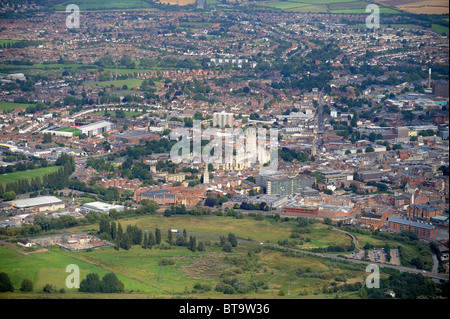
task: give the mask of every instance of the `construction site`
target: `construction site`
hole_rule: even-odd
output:
[[[53,235],[42,237],[34,238],[30,239],[30,242],[44,247],[51,246],[58,246],[63,249],[73,252],[102,247],[112,246],[108,241],[100,239],[94,236],[90,235],[86,233],[82,233],[70,234],[65,233],[63,234]]]

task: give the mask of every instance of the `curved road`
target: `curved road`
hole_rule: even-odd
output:
[[[309,251],[286,247],[274,244],[265,243],[261,242],[248,240],[237,238],[237,241],[240,242],[257,245],[263,247],[271,247],[280,249],[293,251],[311,255],[317,257],[327,258],[334,259],[368,265],[373,263],[381,268],[389,268],[396,269],[402,272],[407,272],[419,274],[419,273],[427,277],[445,280],[449,280],[449,274],[443,274],[428,272],[418,269],[414,269],[402,266],[399,266],[377,262],[360,260],[349,258],[340,257],[336,254],[330,254],[316,253]],[[193,233],[187,232],[187,235],[203,237],[218,238],[222,237],[219,235],[206,234],[198,233]],[[355,247],[358,247],[356,243],[356,238],[351,234],[342,230],[338,230],[345,233],[350,236],[355,244]]]

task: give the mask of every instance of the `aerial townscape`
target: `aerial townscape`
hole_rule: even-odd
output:
[[[447,299],[449,270],[449,5],[447,1],[391,0],[121,0],[1,0],[0,5],[0,299],[245,299],[260,300],[253,308],[211,308],[187,304],[174,310],[176,314],[247,313],[270,313],[270,300],[331,299]]]

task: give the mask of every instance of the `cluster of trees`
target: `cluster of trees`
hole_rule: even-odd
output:
[[[114,273],[109,273],[105,275],[100,279],[99,275],[95,273],[89,273],[80,283],[79,292],[98,293],[120,293],[124,292],[124,285],[122,281],[120,281]]]
[[[280,158],[287,162],[291,162],[296,161],[303,162],[312,160],[312,159],[309,153],[307,152],[298,151],[294,149],[290,149],[283,147],[279,152],[279,158]]]
[[[264,202],[252,204],[252,203],[243,202],[236,208],[239,208],[245,210],[254,210],[269,211],[270,209],[270,207]]]
[[[420,274],[416,274],[404,272],[399,274],[394,272],[387,278],[380,278],[380,289],[369,289],[361,288],[366,290],[362,293],[370,299],[384,299],[393,298],[385,293],[388,289],[394,291],[396,299],[416,299],[421,297],[430,298],[435,297],[436,285],[433,280]]]
[[[227,237],[224,236],[220,236],[220,242],[219,244],[224,252],[232,252],[232,248],[237,247],[238,243],[236,236],[232,233],[229,233]]]
[[[35,192],[44,188],[52,192],[56,190],[66,188],[69,184],[69,178],[75,169],[75,165],[74,158],[71,156],[63,153],[54,164],[61,167],[56,172],[44,175],[42,178],[37,177],[29,179],[22,179],[15,182],[10,182],[0,186],[0,198],[7,200],[15,199],[15,195],[30,192]],[[14,198],[10,198],[12,194]]]
[[[185,205],[180,205],[182,206],[172,206],[164,211],[164,216],[169,217],[173,215],[187,215],[185,214],[192,215],[210,215],[214,212],[210,209],[211,208],[198,206],[191,209],[190,210],[186,209]]]

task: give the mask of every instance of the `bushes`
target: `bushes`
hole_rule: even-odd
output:
[[[79,290],[80,292],[99,293],[97,292],[106,293],[119,293],[124,292],[124,285],[117,277],[114,273],[109,273],[104,276],[100,282],[98,274],[93,273],[87,275],[85,279],[81,281]]]

